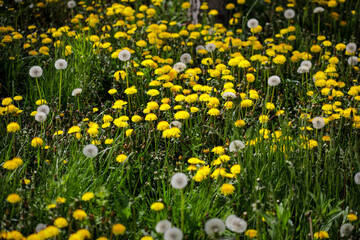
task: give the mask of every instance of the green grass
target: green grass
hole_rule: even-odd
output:
[[[147,7],[155,10],[155,16],[140,2],[107,3],[102,1],[78,1],[75,9],[68,9],[66,3],[48,1],[29,7],[30,0],[22,3],[4,2],[0,8],[0,65],[1,95],[0,124],[0,239],[19,239],[23,236],[32,239],[86,239],[79,230],[86,229],[94,240],[103,237],[111,239],[165,239],[155,228],[158,222],[167,219],[184,233],[184,239],[212,239],[205,232],[205,223],[213,218],[225,219],[233,214],[247,221],[247,230],[257,230],[257,239],[322,239],[328,234],[331,239],[357,239],[360,235],[359,220],[348,214],[359,214],[359,186],[353,177],[360,171],[359,140],[359,68],[348,64],[349,56],[359,56],[359,50],[347,54],[340,44],[358,43],[357,35],[360,5],[357,1],[338,1],[335,8],[312,1],[300,1],[293,6],[284,1],[273,3],[258,1],[235,4],[231,12],[239,20],[236,25],[213,24],[216,18],[207,14],[210,10],[200,10],[201,23],[195,26],[190,23],[181,1],[147,1]],[[175,120],[181,121],[180,135],[169,137],[156,127],[161,120],[170,123]],[[43,124],[34,120],[40,95],[51,109]],[[189,182],[183,190],[174,189],[170,183],[173,173],[184,172]],[[176,72],[173,67],[183,53],[189,53],[192,59],[183,72]],[[227,229],[218,239],[251,239],[251,232],[236,233]],[[99,153],[93,158],[86,157],[82,151],[87,144],[96,144]],[[44,70],[39,80],[29,76],[29,69],[37,64]],[[299,74],[297,70],[303,60],[311,60],[312,66],[307,74]],[[245,23],[255,17],[263,28],[252,33]],[[196,47],[211,42],[217,46],[214,52],[196,52]],[[349,236],[341,238],[340,226],[350,222],[354,228]],[[230,142],[240,139],[246,147],[237,152],[230,152]],[[119,60],[118,53],[124,49],[131,51],[131,59],[125,63]],[[54,64],[57,59],[66,59],[68,68],[57,71]],[[323,128],[315,129],[311,120],[321,116],[325,121]],[[283,10],[293,8],[297,15],[291,20],[284,19]],[[278,75],[282,82],[277,86],[269,86],[268,77]],[[181,110],[189,112],[190,118],[176,120],[175,113]],[[82,220],[77,220],[73,213],[81,208],[88,215]],[[157,211],[150,209],[154,202],[164,203],[164,209]],[[20,129],[12,133],[8,128],[12,122],[19,123]],[[233,92],[237,98],[222,99],[222,94],[227,91]],[[204,164],[190,165],[189,158],[203,159]],[[69,225],[60,227],[55,220],[64,217]],[[125,90],[133,85],[138,93],[126,95]],[[118,222],[127,228],[124,232],[113,229]],[[35,146],[33,140],[36,136],[43,140],[42,146]],[[207,112],[214,107],[221,112],[213,117]],[[95,197],[87,201],[81,198],[88,191]],[[74,88],[82,88],[80,96],[71,96]],[[17,193],[21,200],[15,203],[8,197]],[[324,12],[314,15],[313,8],[323,6]],[[226,193],[223,184],[231,184],[235,189]],[[45,230],[35,233],[39,223],[47,225]],[[118,99],[126,102],[121,108],[113,105]],[[121,154],[128,156],[123,163],[115,160]],[[149,113],[155,113],[156,120],[145,120]],[[230,172],[239,164],[241,168],[240,174]],[[160,108],[150,109],[149,102],[156,102]],[[78,133],[68,133],[73,126],[79,126]],[[216,147],[223,147],[223,154],[211,151]],[[159,95],[147,94],[150,89],[158,89]],[[138,40],[146,40],[147,46],[137,46]],[[112,121],[105,123],[104,115],[111,115]],[[313,45],[319,45],[320,52],[311,51]],[[285,57],[285,62],[277,62],[279,54]],[[14,157],[22,159],[21,163],[13,164]],[[262,115],[267,115],[267,122],[260,121]],[[134,121],[134,115],[140,115],[141,121]],[[239,120],[244,120],[244,126],[237,126]],[[247,107],[244,101],[250,99],[252,103]],[[116,89],[117,93],[109,94],[109,89]],[[170,104],[170,109],[164,110],[164,104]],[[275,108],[266,108],[270,102]],[[42,42],[49,37],[50,43]]]

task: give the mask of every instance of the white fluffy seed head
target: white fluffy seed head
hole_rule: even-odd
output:
[[[341,225],[340,229],[340,233],[341,237],[349,237],[351,236],[351,232],[352,232],[354,228],[352,224],[348,223],[344,223],[346,224]]]
[[[182,125],[180,121],[174,120],[176,121],[172,121],[170,124],[170,128],[173,127],[175,127],[181,129]]]
[[[182,72],[186,67],[186,66],[185,64],[181,62],[176,62],[178,63],[174,64],[173,69],[178,73]]]
[[[197,53],[200,49],[201,50],[206,48],[202,45],[198,45],[195,49]]]
[[[225,223],[227,228],[232,231],[237,233],[241,233],[245,231],[247,228],[247,222],[244,220],[234,215],[229,215],[231,216],[228,216]]]
[[[350,66],[354,66],[358,64],[358,58],[356,56],[352,56],[348,58],[348,63]]]
[[[185,53],[181,55],[180,58],[180,62],[181,62],[185,64],[190,63],[191,59],[192,59],[190,54],[189,53]]]
[[[171,222],[167,220],[161,220],[163,221],[159,221],[156,225],[155,229],[157,233],[159,233],[163,234],[168,230],[171,228]]]
[[[91,158],[95,157],[98,153],[98,149],[95,145],[91,144],[87,145],[83,148],[83,154],[87,157]]]
[[[183,235],[182,231],[179,228],[173,227],[169,229],[165,232],[164,236],[164,240],[181,240],[183,239]]]
[[[186,175],[185,174],[180,172],[181,173],[176,173],[172,176],[171,181],[171,185],[176,189],[182,189],[186,187],[188,183],[188,179]]]
[[[76,2],[73,0],[69,0],[71,1],[68,1],[67,5],[69,9],[75,8],[76,6]]]
[[[37,112],[42,112],[46,114],[47,115],[48,115],[50,111],[50,107],[49,109],[48,105],[41,105],[37,108]]]
[[[316,7],[315,9],[314,7],[313,13],[316,13],[314,14],[324,12],[325,9],[321,7]]]
[[[284,17],[287,19],[291,19],[295,17],[295,11],[292,9],[288,9],[284,11]]]
[[[311,61],[305,60],[303,61],[302,61],[300,65],[303,66],[305,66],[309,68],[309,70],[312,66],[312,65]]]
[[[360,185],[360,172],[357,172],[354,176],[354,180],[357,185]]]
[[[346,50],[347,52],[351,54],[355,52],[356,52],[357,49],[357,45],[354,43],[349,43],[348,45],[347,43]]]
[[[214,43],[208,43],[207,45],[206,43],[205,49],[209,52],[213,52],[216,48],[216,47]]]
[[[238,152],[243,149],[245,148],[245,144],[240,140],[235,140],[231,142],[229,146],[229,151],[232,152]]]
[[[126,61],[130,60],[131,56],[131,53],[127,50],[123,50],[119,52],[118,58],[122,61]]]
[[[297,70],[297,73],[301,74],[306,73],[310,72],[309,71],[309,68],[307,66],[303,65],[304,66],[300,66]]]
[[[258,26],[259,24],[257,19],[253,18],[251,19],[249,19],[247,23],[248,28],[252,29]]]
[[[275,75],[274,75],[270,77],[269,76],[268,83],[270,86],[276,86],[280,84],[281,80],[279,76]]]
[[[35,116],[35,120],[38,122],[42,123],[42,122],[46,121],[47,115],[43,112],[38,112]]]
[[[325,120],[321,117],[315,117],[314,119],[313,117],[312,123],[314,128],[316,129],[320,129],[324,127],[325,125]]]
[[[236,94],[235,94],[231,92],[225,92],[222,94],[222,98],[225,99],[231,98],[232,99],[236,98]]]
[[[221,236],[224,231],[226,230],[225,225],[221,219],[215,218],[213,218],[209,220],[205,223],[205,227],[204,229],[207,235],[211,236],[209,237]]]
[[[41,67],[39,66],[35,66],[31,67],[29,71],[29,75],[33,78],[37,78],[42,76],[43,71]]]
[[[82,93],[82,89],[80,88],[77,88],[73,89],[71,96],[72,95],[73,96],[77,96],[81,94]]]
[[[56,59],[54,66],[55,64],[55,68],[58,70],[63,70],[67,68],[67,61],[63,59],[58,59],[57,61]]]

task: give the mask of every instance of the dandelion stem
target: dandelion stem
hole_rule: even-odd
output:
[[[58,109],[60,112],[61,104],[61,95],[62,81],[62,70],[60,70],[60,76],[59,91],[59,105]]]
[[[38,87],[39,98],[42,99],[41,97],[41,93],[38,81],[38,79],[36,76],[35,80],[36,78],[37,89]]]

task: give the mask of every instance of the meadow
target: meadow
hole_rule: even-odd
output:
[[[360,124],[359,45],[360,1],[350,0],[244,0],[228,1],[226,5],[226,23],[217,22],[219,11],[210,8],[210,3],[202,1],[197,21],[189,18],[190,2],[179,0],[116,1],[90,0],[0,0],[0,239],[19,240],[83,240],[87,239],[108,240],[133,239],[137,240],[274,239],[360,239]]]

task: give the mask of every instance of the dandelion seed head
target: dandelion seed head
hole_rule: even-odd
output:
[[[351,233],[352,232],[354,228],[352,224],[348,223],[344,223],[346,224],[341,225],[340,230],[341,237],[350,237]]]
[[[195,48],[196,52],[200,52],[198,51],[206,48],[202,45],[199,45]]]
[[[305,60],[303,61],[302,61],[300,65],[303,66],[309,67],[308,68],[309,70],[312,66],[312,65],[311,61]]]
[[[182,231],[179,228],[173,227],[169,229],[165,232],[164,236],[164,240],[181,240],[183,239],[183,235]]]
[[[58,59],[57,61],[56,59],[54,66],[55,64],[55,68],[58,70],[63,70],[67,68],[67,61],[63,59]]]
[[[181,55],[180,58],[180,62],[181,62],[185,64],[190,63],[191,59],[192,59],[190,54],[189,53],[185,53]]]
[[[82,93],[82,89],[80,88],[77,88],[73,89],[73,90],[71,95],[74,96],[78,96]]]
[[[214,43],[208,43],[207,45],[206,43],[205,49],[209,52],[213,52],[216,48],[216,47]]]
[[[229,151],[232,152],[238,152],[243,149],[245,148],[245,144],[240,140],[235,140],[231,142],[229,146]]]
[[[42,223],[39,223],[39,225],[38,223],[35,229],[35,230],[37,233],[45,229],[46,227],[46,225]]]
[[[275,75],[274,75],[270,77],[269,76],[268,83],[270,86],[276,86],[280,84],[281,82],[281,80],[279,76]]]
[[[183,63],[181,62],[177,62],[179,63],[176,63],[173,67],[174,70],[178,73],[182,72],[186,67],[187,66]]]
[[[130,60],[131,56],[131,53],[127,50],[123,50],[119,52],[118,58],[122,61],[126,61]]]
[[[95,145],[91,144],[87,145],[83,148],[83,154],[87,157],[91,158],[95,157],[98,153],[98,149]]]
[[[247,23],[248,28],[252,29],[258,26],[259,24],[257,19],[253,18],[251,19],[249,19]]]
[[[42,76],[43,71],[41,67],[39,66],[32,66],[29,71],[29,75],[33,78],[37,78]]]
[[[292,9],[288,9],[284,11],[284,17],[287,19],[291,19],[295,17],[295,11]]]
[[[221,235],[225,230],[225,225],[221,219],[215,218],[213,218],[209,220],[205,223],[205,229],[204,229],[207,235],[211,236],[209,237],[214,237],[217,235]]]
[[[38,112],[35,116],[35,120],[38,122],[42,123],[42,122],[46,121],[47,115],[43,112]]]
[[[319,13],[325,12],[323,11],[326,10],[322,7],[316,7],[315,9],[314,7],[313,13],[316,13],[314,14]]]
[[[70,0],[69,2],[68,0],[67,6],[70,10],[71,9],[76,7],[76,2],[74,0]]]
[[[161,233],[163,234],[168,230],[171,228],[171,222],[167,220],[161,220],[163,221],[159,221],[156,225],[155,229],[157,233]]]
[[[312,121],[313,127],[316,129],[320,129],[324,127],[325,125],[325,120],[321,117],[315,117]]]
[[[358,58],[356,56],[352,56],[348,58],[348,63],[350,66],[354,66],[358,64]]]
[[[234,215],[229,215],[231,216],[228,216],[225,223],[227,228],[232,231],[237,233],[241,233],[245,231],[247,228],[247,222],[244,220]]]
[[[357,172],[354,177],[354,180],[357,185],[360,185],[360,172]]]
[[[223,100],[224,99],[231,98],[233,99],[236,98],[236,94],[235,94],[231,92],[224,92],[222,95]]]
[[[50,110],[49,106],[44,104],[45,105],[41,105],[37,108],[37,112],[42,112],[46,114],[47,116],[49,114]]]
[[[187,186],[188,182],[188,180],[187,176],[183,173],[179,172],[181,173],[176,173],[172,176],[171,181],[171,185],[176,189],[182,189]]]
[[[351,54],[354,53],[357,49],[357,45],[354,43],[350,43],[346,45],[346,51]]]
[[[170,128],[173,127],[177,127],[175,128],[181,129],[182,125],[180,121],[175,121],[177,120],[173,121],[170,123]]]
[[[299,74],[308,73],[309,72],[309,68],[307,66],[303,65],[304,66],[300,66],[297,70],[298,75]]]

